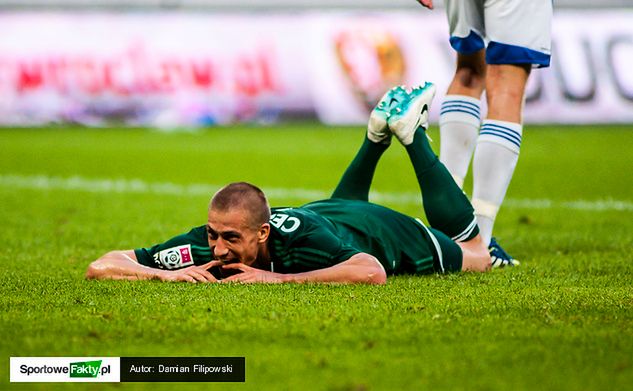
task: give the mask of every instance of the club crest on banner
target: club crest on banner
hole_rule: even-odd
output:
[[[404,84],[406,65],[403,51],[397,38],[387,30],[367,27],[362,27],[352,30],[341,31],[335,38],[336,56],[355,96],[369,111],[386,91],[395,85]]]

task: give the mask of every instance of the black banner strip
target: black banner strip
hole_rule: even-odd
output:
[[[245,357],[120,357],[120,382],[245,382]]]

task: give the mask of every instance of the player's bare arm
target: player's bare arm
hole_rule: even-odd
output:
[[[385,284],[387,276],[383,267],[375,257],[366,253],[359,253],[354,255],[345,261],[330,267],[301,273],[289,274],[284,274],[267,271],[254,268],[241,263],[231,264],[222,266],[225,269],[230,269],[243,271],[220,281],[222,282],[263,283],[303,283],[308,282],[353,284],[357,283],[374,284]]]
[[[85,275],[87,279],[137,280],[155,280],[177,282],[204,283],[217,282],[217,280],[207,269],[222,264],[218,261],[212,261],[206,264],[198,266],[193,266],[177,270],[164,270],[151,268],[138,263],[133,250],[110,251],[90,264]]]

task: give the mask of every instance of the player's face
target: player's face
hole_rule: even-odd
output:
[[[254,228],[248,224],[248,215],[246,211],[239,209],[227,211],[220,211],[209,209],[207,228],[208,240],[214,259],[221,260],[225,262],[233,262],[238,261],[251,266],[257,258],[258,253],[261,241],[260,229]]]

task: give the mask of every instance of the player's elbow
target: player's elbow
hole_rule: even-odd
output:
[[[116,255],[117,251],[112,251],[102,256],[96,260],[90,263],[86,271],[85,276],[86,279],[106,279],[111,277],[109,272],[111,267],[110,262],[110,258]]]
[[[387,280],[387,276],[385,271],[383,267],[381,266],[379,267],[374,267],[372,271],[368,273],[368,277],[367,282],[370,284],[378,285],[382,285],[386,284]]]
[[[88,267],[85,274],[85,278],[88,279],[97,279],[104,278],[106,266],[102,260],[96,260],[91,263]]]
[[[387,278],[386,272],[384,268],[377,258],[367,254],[361,261],[363,265],[362,271],[362,275],[359,275],[360,279],[356,282],[376,285],[381,285],[386,284]]]

